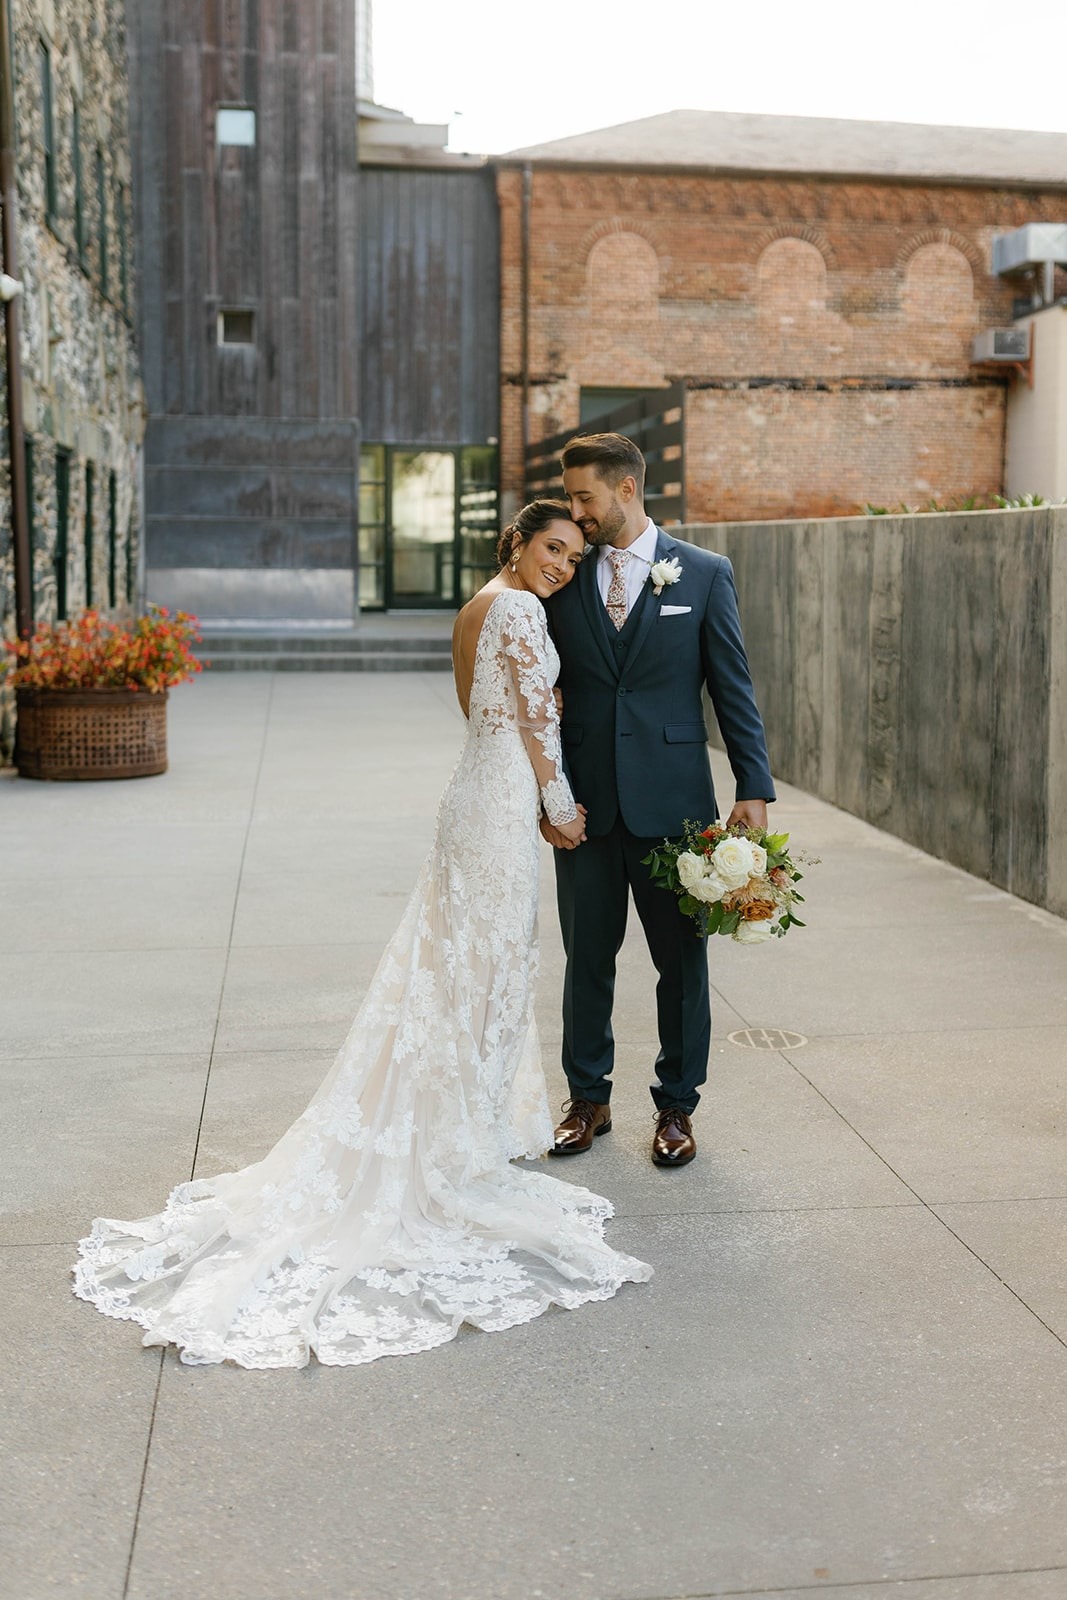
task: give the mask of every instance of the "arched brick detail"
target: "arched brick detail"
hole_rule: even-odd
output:
[[[769,248],[780,240],[793,239],[807,243],[815,247],[822,256],[827,268],[832,269],[837,265],[833,248],[825,234],[813,226],[809,225],[792,226],[787,223],[770,227],[762,231],[757,241],[757,262]]]
[[[651,317],[657,315],[660,284],[660,262],[653,245],[640,234],[631,230],[610,231],[593,244],[586,261],[588,291],[593,303],[604,309],[613,308],[633,316]]]
[[[816,245],[791,233],[782,235],[766,246],[759,257],[757,275],[760,311],[774,315],[791,312],[802,316],[821,311],[825,307],[827,271],[825,258]]]
[[[922,230],[912,235],[901,248],[897,257],[897,265],[902,272],[906,272],[913,258],[921,249],[934,244],[947,245],[962,254],[975,274],[986,274],[989,266],[976,243],[965,235],[946,227],[936,227]]]
[[[624,221],[616,216],[597,223],[590,228],[583,237],[579,253],[587,262],[594,248],[600,241],[613,235],[635,236],[651,247],[658,260],[659,251],[656,233],[654,227],[628,218]]]
[[[971,321],[975,313],[975,289],[972,265],[964,253],[953,244],[936,238],[922,244],[910,255],[907,265],[903,301],[905,313],[909,319],[945,324]]]

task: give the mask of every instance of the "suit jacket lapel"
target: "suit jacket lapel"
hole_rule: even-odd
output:
[[[619,665],[611,649],[604,624],[604,607],[600,595],[596,574],[599,558],[599,551],[585,557],[579,567],[577,580],[591,634],[599,647],[613,677],[619,678]]]
[[[653,623],[658,619],[663,601],[663,592],[658,596],[653,593],[649,593],[638,621],[634,637],[630,644],[620,678],[625,678],[631,672],[634,662],[645,642]],[[675,543],[657,526],[656,562],[671,556],[677,547]]]

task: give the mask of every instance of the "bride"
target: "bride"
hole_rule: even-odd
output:
[[[552,1304],[573,1309],[652,1276],[649,1265],[611,1250],[602,1237],[611,1204],[581,1188],[511,1164],[514,1158],[541,1155],[554,1141],[533,1018],[540,810],[579,849],[585,824],[563,771],[553,686],[558,668],[541,603],[572,579],[585,539],[559,503],[537,500],[523,509],[500,539],[501,571],[458,614],[452,642],[456,688],[468,725],[464,750],[440,805],[433,847],[343,1047],[309,1106],[264,1159],[242,1171],[178,1184],[161,1214],[137,1221],[95,1220],[74,1271],[74,1292],[107,1315],[140,1323],[146,1345],[174,1345],[188,1364],[232,1361],[247,1368],[301,1367],[313,1352],[321,1363],[344,1366],[428,1349],[454,1338],[464,1321],[491,1332],[531,1320]]]

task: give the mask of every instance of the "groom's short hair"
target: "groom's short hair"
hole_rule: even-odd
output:
[[[604,481],[614,489],[625,476],[634,476],[639,497],[643,494],[645,463],[642,453],[633,441],[617,433],[578,434],[566,444],[561,454],[561,466],[564,471],[572,467],[593,466]]]

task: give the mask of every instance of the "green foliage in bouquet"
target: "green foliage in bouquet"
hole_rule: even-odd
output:
[[[814,864],[814,859],[789,853],[789,833],[773,833],[766,829],[714,824],[705,829],[687,819],[680,840],[665,840],[643,859],[655,883],[678,897],[680,912],[693,920],[696,935],[721,934],[748,945],[783,936],[793,926],[804,927],[793,908],[804,901],[796,886],[803,877],[796,861]]]

